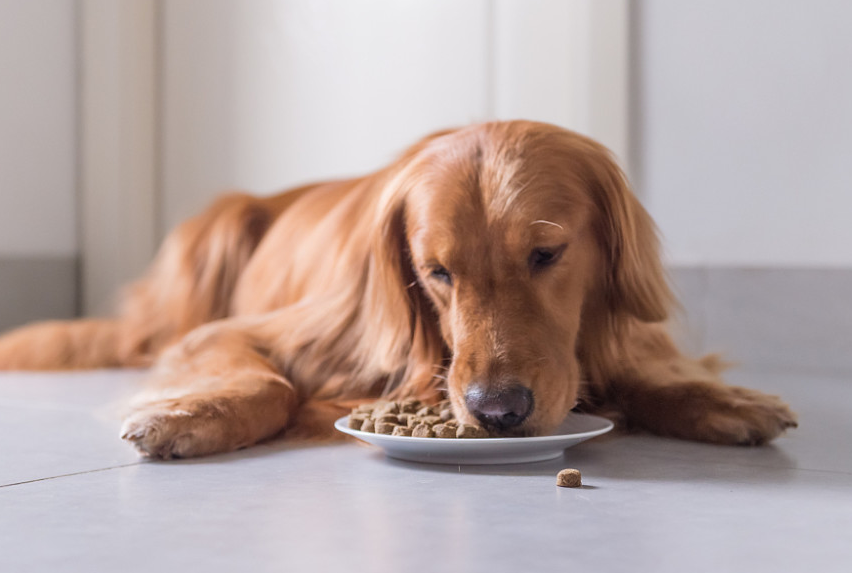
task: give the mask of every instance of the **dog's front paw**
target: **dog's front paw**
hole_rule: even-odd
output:
[[[738,445],[762,445],[772,440],[789,428],[797,427],[797,417],[780,398],[752,390],[736,387],[724,387],[724,390],[716,390],[706,402],[698,424],[699,439],[714,443]]]
[[[165,402],[150,405],[133,413],[124,421],[121,431],[121,438],[129,442],[143,455],[155,458],[167,459],[192,457],[223,450],[221,444],[217,444],[217,432],[209,416],[205,416],[201,411],[172,402]]]

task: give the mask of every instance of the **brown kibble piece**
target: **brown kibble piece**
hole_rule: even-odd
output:
[[[386,415],[391,414],[395,414],[399,413],[399,405],[395,402],[383,402],[376,405],[373,413],[376,418]]]
[[[421,423],[413,428],[412,433],[412,437],[420,437],[431,438],[435,437],[435,433],[429,425]]]
[[[559,472],[557,476],[557,486],[564,487],[581,487],[581,475],[578,469],[564,469]]]
[[[420,407],[420,402],[416,400],[412,399],[406,399],[401,402],[400,407],[400,411],[404,413],[415,413]]]
[[[375,427],[375,433],[380,434],[384,434],[388,435],[392,434],[394,428],[399,426],[395,424],[387,422],[376,422]]]
[[[348,422],[348,427],[362,431],[388,435],[439,438],[489,438],[488,432],[476,424],[462,424],[453,416],[449,401],[446,400],[435,406],[428,406],[412,397],[398,402],[382,400],[369,404],[361,404],[351,411]]]
[[[433,427],[433,430],[436,438],[456,438],[456,429],[447,425],[443,424],[438,424]]]
[[[461,424],[456,431],[456,438],[484,438],[488,437],[487,432],[481,427],[469,424]]]

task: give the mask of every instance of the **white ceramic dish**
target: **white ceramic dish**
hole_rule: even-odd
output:
[[[613,428],[613,423],[604,418],[586,414],[571,413],[553,435],[536,437],[468,439],[419,438],[378,434],[348,428],[348,416],[337,420],[334,425],[336,429],[383,449],[389,457],[416,462],[477,465],[523,463],[542,461],[560,457],[565,449],[607,432]]]

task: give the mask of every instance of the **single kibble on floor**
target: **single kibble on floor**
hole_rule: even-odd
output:
[[[557,474],[557,486],[564,487],[579,487],[582,485],[581,480],[581,475],[578,469],[564,469]]]
[[[453,418],[453,414],[451,410],[449,409],[445,409],[440,411],[440,417],[441,421],[446,422],[451,419]]]
[[[411,436],[413,437],[435,438],[435,434],[431,426],[421,423],[413,428]]]
[[[399,426],[394,426],[392,433],[393,436],[412,436],[412,429],[407,427]]]
[[[456,438],[456,428],[449,426],[445,424],[438,424],[433,427],[433,430],[436,438]]]
[[[481,427],[469,424],[460,424],[456,431],[456,438],[483,438],[487,437],[487,432]]]
[[[390,435],[392,434],[395,427],[398,427],[397,424],[386,422],[376,422],[375,427],[375,433],[379,434],[383,434]]]
[[[360,430],[366,432],[371,432],[371,433],[375,432],[375,421],[369,418],[364,420]]]

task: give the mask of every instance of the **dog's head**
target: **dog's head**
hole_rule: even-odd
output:
[[[402,326],[385,333],[387,337],[428,340],[431,327],[446,347],[451,360],[444,375],[456,415],[461,421],[479,423],[502,435],[533,435],[551,432],[576,403],[587,362],[611,360],[606,350],[627,320],[663,321],[670,295],[660,266],[653,223],[628,189],[622,173],[604,147],[582,136],[551,125],[518,121],[485,124],[433,136],[411,150],[382,198],[380,236],[373,250],[373,306],[388,314],[382,321],[404,321]]]

